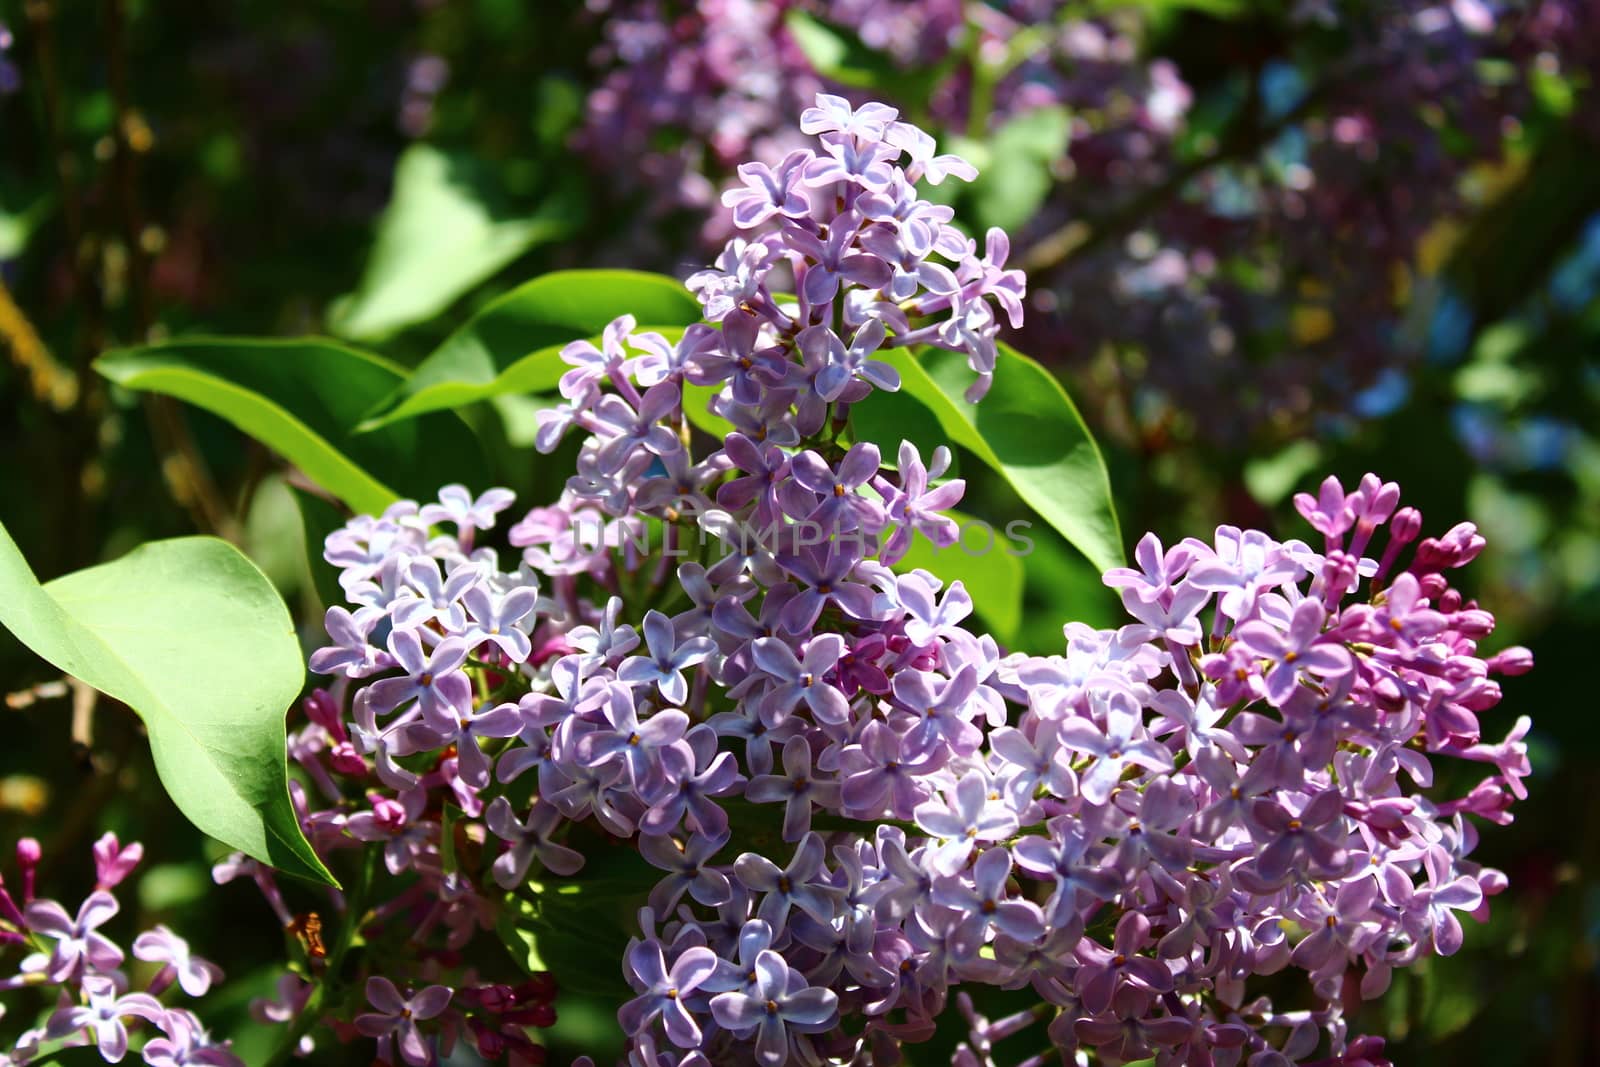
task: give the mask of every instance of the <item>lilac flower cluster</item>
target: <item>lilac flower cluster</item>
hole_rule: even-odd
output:
[[[940,63],[967,31],[969,15],[986,23],[1015,26],[998,8],[1020,9],[1038,4],[965,5],[957,0],[818,0],[814,2],[757,3],[750,0],[697,0],[683,11],[654,0],[603,0],[590,6],[601,18],[602,43],[591,60],[598,73],[578,145],[624,194],[645,198],[640,214],[655,225],[628,239],[657,243],[663,222],[684,213],[701,223],[700,245],[717,248],[735,231],[733,215],[718,205],[718,194],[742,161],[757,160],[773,166],[806,142],[794,131],[794,120],[819,91],[857,96],[818,73],[787,29],[785,16],[794,9],[856,31],[869,46],[890,54],[896,64],[908,69]],[[946,86],[928,104],[942,124],[953,125],[967,103],[959,92]],[[1020,108],[1052,101],[1047,92],[1023,88],[1015,102]],[[649,249],[660,258],[683,253],[685,249],[662,247]],[[1014,102],[1008,93],[1000,101],[1007,112]]]
[[[722,655],[705,666],[739,704],[706,720],[714,731],[783,743],[780,767],[746,741],[747,801],[784,803],[783,837],[798,844],[790,859],[740,853],[720,819],[689,823],[670,844],[640,843],[647,857],[670,873],[653,891],[627,968],[640,994],[620,1016],[642,1047],[683,1050],[646,1062],[721,1063],[726,1046],[754,1044],[757,1062],[843,1058],[929,1037],[952,985],[1032,986],[1044,1004],[1008,1025],[1045,1024],[1054,1049],[1093,1048],[1110,1063],[1160,1056],[1160,1062],[1378,1062],[1382,1041],[1349,1038],[1340,1013],[1347,974],[1357,974],[1362,997],[1381,995],[1394,968],[1461,947],[1463,914],[1481,919],[1505,877],[1467,859],[1478,837],[1467,815],[1502,823],[1527,771],[1524,717],[1499,744],[1481,738],[1477,716],[1500,700],[1493,673],[1521,673],[1532,661],[1518,648],[1485,660],[1475,650],[1493,618],[1449,588],[1446,573],[1475,557],[1483,542],[1468,524],[1421,542],[1403,568],[1399,556],[1418,539],[1420,515],[1398,507],[1398,488],[1370,476],[1348,494],[1332,479],[1300,508],[1324,539],[1319,548],[1224,526],[1210,543],[1141,541],[1137,569],[1107,573],[1135,622],[1110,632],[1069,624],[1064,656],[1007,655],[959,625],[969,606],[958,584],[935,601],[936,580],[922,573],[888,576],[866,559],[855,567],[880,590],[869,606],[786,626],[794,586],[772,586],[760,600],[766,630],[712,626]],[[1287,1012],[1256,995],[1248,980],[1288,968],[1303,971],[1320,1006]],[[1437,760],[1481,762],[1489,773],[1462,797],[1429,797]],[[724,618],[749,611],[730,597]]]
[[[295,913],[270,869],[237,853],[215,868],[218,883],[252,878],[285,928],[306,938],[305,967],[284,976],[276,1000],[255,1005],[256,1019],[288,1027],[297,1055],[313,1054],[318,1024],[329,1027],[340,1041],[374,1039],[380,1062],[425,1067],[465,1042],[485,1060],[525,1066],[543,1061],[529,1031],[554,1023],[555,984],[546,976],[487,974],[464,955],[475,938],[492,928],[506,886],[517,884],[536,854],[555,870],[576,871],[582,858],[538,838],[543,809],[519,823],[503,795],[487,801],[495,752],[530,726],[521,708],[494,695],[528,690],[520,671],[548,660],[563,630],[540,620],[553,609],[531,569],[502,573],[493,548],[473,548],[475,535],[492,529],[512,495],[497,489],[475,497],[452,485],[431,504],[398,503],[378,518],[362,517],[327,539],[326,557],[339,568],[350,607],[330,607],[324,620],[332,643],[311,655],[311,669],[337,678],[303,703],[307,722],[288,737],[288,753],[305,777],[289,787],[309,842],[327,861],[355,852],[367,866],[361,893],[330,893],[330,923],[359,931],[367,947],[360,981],[332,984],[340,950],[305,930],[306,915]],[[490,832],[517,843],[489,870],[478,860]],[[508,774],[521,747],[501,756],[502,781]],[[450,524],[454,536],[428,536],[433,524]]]
[[[93,846],[97,884],[74,913],[53,899],[35,896],[37,870],[43,856],[39,842],[27,837],[15,845],[21,890],[16,895],[0,881],[0,949],[14,946],[25,953],[13,974],[0,980],[0,991],[32,990],[52,995],[55,1005],[42,1022],[9,1039],[9,1051],[0,1052],[0,1063],[17,1067],[48,1060],[59,1050],[92,1046],[106,1062],[121,1062],[138,1040],[137,1055],[153,1067],[199,1066],[244,1067],[226,1041],[214,1040],[192,1010],[161,1001],[170,990],[188,998],[202,998],[224,977],[219,967],[192,954],[186,941],[162,924],[138,934],[130,946],[133,958],[156,966],[143,992],[133,991],[126,968],[128,953],[101,930],[121,911],[114,890],[132,873],[144,855],[140,843],[122,846],[114,833],[106,833]]]
[[[317,850],[377,849],[400,890],[371,918],[399,919],[412,944],[402,990],[373,970],[355,1030],[380,1039],[385,1061],[425,1065],[465,1034],[484,1057],[529,1053],[515,997],[424,946],[438,932],[458,950],[532,881],[581,875],[586,857],[567,843],[577,823],[631,841],[662,877],[638,888],[640,929],[621,962],[635,994],[618,1012],[638,1063],[895,1061],[898,1047],[929,1038],[954,986],[1032,987],[1041,1005],[1024,1018],[975,1025],[963,1063],[985,1063],[995,1034],[1042,1023],[1055,1050],[1093,1050],[1103,1060],[1380,1063],[1382,1041],[1349,1036],[1341,1013],[1346,975],[1376,997],[1395,968],[1461,946],[1460,913],[1481,918],[1504,876],[1473,862],[1474,816],[1503,823],[1528,771],[1522,719],[1499,744],[1482,738],[1478,718],[1501,699],[1495,676],[1532,667],[1525,650],[1478,655],[1494,618],[1451,588],[1448,576],[1484,547],[1470,523],[1420,542],[1421,516],[1375,476],[1297,500],[1320,544],[1221,527],[1212,541],[1140,542],[1136,568],[1108,572],[1133,621],[1112,631],[1068,623],[1060,655],[1009,653],[964,625],[974,606],[963,584],[898,565],[914,535],[949,545],[962,483],[942,479],[950,460],[901,443],[891,470],[876,444],[851,438],[851,406],[897,379],[872,356],[887,345],[934,344],[965,352],[983,390],[998,307],[1020,315],[1021,275],[1004,270],[1005,235],[991,232],[985,258],[914,185],[970,170],[886,107],[821,96],[801,121],[823,147],[746,169],[729,202],[744,229],[714,269],[691,280],[707,317],[675,343],[618,319],[600,341],[568,346],[561,406],[540,415],[540,449],[582,432],[576,472],[556,504],[531,510],[505,536],[522,557],[510,571],[487,539],[511,494],[446,488],[437,504],[402,503],[336,531],[325,547],[351,605],[331,608],[313,670],[338,676],[289,745],[316,788],[296,794]],[[1303,972],[1316,1007],[1279,1010],[1250,981],[1289,968]],[[1463,796],[1430,796],[1438,760],[1480,762],[1488,773]],[[691,388],[734,429],[709,442],[687,416]]]

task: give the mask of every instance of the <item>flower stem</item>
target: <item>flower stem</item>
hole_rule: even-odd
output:
[[[338,980],[344,958],[351,947],[364,918],[379,850],[367,849],[357,876],[349,888],[347,896],[346,921],[342,923],[337,937],[327,957],[321,980],[317,982],[303,1009],[289,1026],[278,1046],[266,1062],[265,1067],[278,1067],[289,1059],[305,1034],[319,1022],[329,1002],[329,990]]]

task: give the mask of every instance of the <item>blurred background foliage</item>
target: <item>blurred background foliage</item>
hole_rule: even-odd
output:
[[[413,365],[478,308],[525,279],[559,267],[625,266],[683,275],[710,262],[729,229],[715,197],[741,159],[781,155],[803,102],[819,88],[890,100],[985,170],[972,188],[941,187],[973,234],[1002,224],[1032,281],[1028,326],[1013,342],[1057,372],[1106,449],[1126,536],[1154,528],[1167,542],[1227,522],[1290,532],[1288,496],[1325,472],[1397,479],[1437,532],[1463,516],[1481,525],[1491,544],[1467,578],[1501,622],[1492,642],[1533,647],[1540,667],[1511,685],[1495,734],[1523,711],[1534,716],[1532,793],[1513,826],[1485,832],[1484,860],[1507,870],[1513,885],[1456,958],[1407,978],[1357,1022],[1393,1036],[1396,1062],[1585,1064],[1600,1058],[1600,754],[1584,672],[1600,636],[1600,6],[1589,0],[1298,0],[919,0],[589,0],[222,0],[174,6],[143,0],[3,0],[0,25],[0,515],[42,578],[118,555],[142,540],[202,530],[234,540],[259,562],[310,626],[318,620],[293,473],[216,418],[108,385],[89,365],[112,347],[172,336],[329,334]],[[103,828],[145,840],[153,859],[137,902],[152,917],[178,912],[196,948],[231,964],[235,1019],[285,956],[280,936],[247,887],[209,887],[208,848],[161,796],[132,716],[79,700],[10,641],[0,648],[11,741],[0,758],[0,827],[44,838],[64,894],[86,886],[87,842]],[[1066,618],[1111,623],[1116,605],[1066,546],[1043,539],[1027,564],[1021,645],[1054,648]],[[491,458],[462,455],[456,478],[551,497],[568,464],[535,462],[527,445],[531,400],[517,398],[471,413]],[[555,1040],[580,1048],[611,1021],[571,996]],[[968,507],[1001,520],[1021,510],[998,482],[975,480]]]

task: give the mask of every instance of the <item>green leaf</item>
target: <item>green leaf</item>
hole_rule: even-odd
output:
[[[884,88],[896,75],[888,56],[866,46],[856,35],[826,22],[802,10],[794,9],[785,15],[785,28],[816,72],[840,84],[865,89]]]
[[[722,386],[700,386],[685,382],[682,388],[685,415],[691,425],[722,442],[736,427],[728,420],[712,412],[709,408],[709,402],[720,390]]]
[[[123,387],[175,396],[218,415],[283,456],[317,484],[359,512],[376,513],[401,496],[431,498],[441,485],[472,478],[482,463],[481,451],[467,426],[458,417],[443,413],[359,436],[353,428],[367,410],[406,380],[403,371],[382,359],[328,340],[196,339],[112,352],[96,362],[98,371]]]
[[[520,216],[506,206],[488,167],[470,155],[444,152],[428,144],[414,144],[403,153],[396,166],[393,196],[379,221],[375,243],[358,290],[337,302],[329,314],[330,327],[343,337],[376,339],[439,314],[457,298],[536,245],[566,235],[576,222],[577,206],[558,198],[546,203],[532,216]]]
[[[100,1067],[107,1062],[94,1045],[63,1048],[47,1055],[41,1060],[29,1061],[39,1067]]]
[[[683,327],[701,320],[700,305],[680,282],[665,276],[625,270],[577,270],[548,274],[520,286],[487,305],[419,364],[411,376],[371,409],[362,429],[372,429],[427,412],[456,407],[502,394],[552,391],[567,366],[559,358],[560,348],[576,339],[597,337],[614,318],[631,313],[644,330]]]
[[[158,774],[173,802],[202,831],[282,871],[331,884],[335,882],[302,835],[288,795],[285,748],[285,711],[301,690],[305,670],[289,612],[265,576],[232,546],[215,538],[185,538],[148,543],[116,561],[75,572],[41,586],[7,532],[0,525],[0,623],[42,659],[131,707],[145,721]]]
[[[994,226],[1013,231],[1030,220],[1045,200],[1054,182],[1052,167],[1065,155],[1070,138],[1071,113],[1063,106],[1052,105],[1026,111],[1005,123],[986,144],[984,151],[972,154],[982,159],[992,161],[992,165],[980,165],[979,177],[966,189],[981,229]]]
[[[643,872],[631,883],[613,879],[560,883],[530,883],[536,902],[518,895],[510,895],[498,926],[502,939],[530,974],[544,969],[555,975],[563,988],[581,995],[606,998],[618,1005],[629,997],[620,967],[627,948],[627,930],[635,924],[637,908],[645,902],[651,875]]]
[[[905,557],[892,568],[901,573],[920,568],[931,572],[948,583],[960,579],[973,600],[975,612],[983,618],[997,639],[1004,644],[1013,646],[1021,629],[1024,582],[1023,553],[1027,546],[1011,539],[1003,528],[955,511],[946,511],[962,528],[962,540],[954,545],[940,549],[924,536],[916,534]]]
[[[346,596],[338,581],[339,571],[322,557],[327,537],[346,523],[347,517],[334,505],[320,496],[300,488],[292,488],[303,531],[302,541],[307,569],[321,608],[346,604]]]
[[[853,405],[850,411],[850,425],[852,440],[878,444],[885,465],[897,465],[899,441],[908,441],[915,445],[924,462],[929,461],[935,448],[950,444],[950,437],[930,406],[906,389],[893,392],[876,390],[863,402]],[[886,355],[874,355],[875,359],[901,364]],[[956,476],[955,471],[958,458],[953,456],[951,477]]]
[[[999,344],[993,387],[980,404],[969,403],[963,395],[973,378],[962,354],[939,349],[921,349],[915,357],[903,349],[887,349],[875,357],[892,364],[901,373],[902,390],[931,410],[950,443],[967,449],[1005,478],[1028,505],[1102,570],[1124,564],[1122,540],[1103,456],[1068,394],[1045,368],[1006,345]],[[893,394],[875,394],[862,404],[863,408]],[[888,452],[894,436],[876,442]]]

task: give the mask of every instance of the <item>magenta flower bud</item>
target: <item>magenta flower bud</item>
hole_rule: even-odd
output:
[[[398,831],[406,825],[407,815],[405,808],[398,802],[385,796],[375,799],[372,806],[376,824],[392,832]]]
[[[1391,542],[1396,542],[1402,545],[1413,543],[1420,534],[1423,520],[1421,512],[1415,508],[1410,506],[1398,509],[1389,525]]]
[[[485,1010],[496,1013],[507,1011],[516,1005],[517,997],[514,989],[502,982],[471,991]]]
[[[37,839],[26,837],[18,840],[15,847],[17,860],[23,879],[23,896],[21,901],[25,904],[33,899],[36,871],[42,857],[42,849]]]
[[[329,752],[332,767],[339,774],[354,778],[364,778],[368,771],[365,761],[357,752],[352,742],[344,741],[335,745]]]
[[[1437,600],[1447,590],[1447,581],[1440,573],[1434,572],[1423,575],[1419,573],[1419,590],[1422,596],[1430,600]]]
[[[1397,511],[1389,525],[1389,539],[1374,580],[1381,580],[1389,573],[1400,553],[1405,547],[1415,541],[1420,534],[1422,523],[1422,515],[1415,507],[1404,507]]]
[[[1495,618],[1490,612],[1480,609],[1458,611],[1451,619],[1451,626],[1465,636],[1474,639],[1486,636],[1495,629]]]
[[[553,1000],[557,996],[558,989],[555,977],[548,972],[538,972],[514,988],[514,994],[518,1002]]]
[[[309,720],[322,727],[335,737],[340,738],[345,736],[341,713],[338,703],[326,689],[316,688],[303,701],[302,706]]]
[[[1488,673],[1515,676],[1525,674],[1534,667],[1534,657],[1530,650],[1522,646],[1512,646],[1501,651],[1487,661]]]
[[[508,1028],[523,1027],[549,1028],[556,1022],[556,1011],[553,1004],[546,1002],[538,1002],[529,1004],[507,1012],[502,1017],[502,1025]]]
[[[115,834],[107,832],[94,844],[93,851],[97,873],[97,887],[103,889],[110,889],[121,883],[141,860],[143,855],[142,844],[135,842],[125,847],[121,846]]]
[[[1452,551],[1435,538],[1424,538],[1418,546],[1411,567],[1412,572],[1421,575],[1434,573],[1449,566],[1454,557]]]
[[[496,1030],[492,1029],[476,1019],[468,1020],[479,1052],[485,1059],[493,1061],[497,1059],[504,1053],[506,1046],[505,1038]]]
[[[1461,706],[1475,712],[1485,711],[1498,705],[1501,701],[1503,693],[1498,683],[1493,681],[1488,681],[1483,683],[1474,691],[1458,699]]]
[[[1454,526],[1440,539],[1440,543],[1450,547],[1454,562],[1449,566],[1460,567],[1473,561],[1486,545],[1486,539],[1477,531],[1477,527],[1472,522],[1462,522]]]

